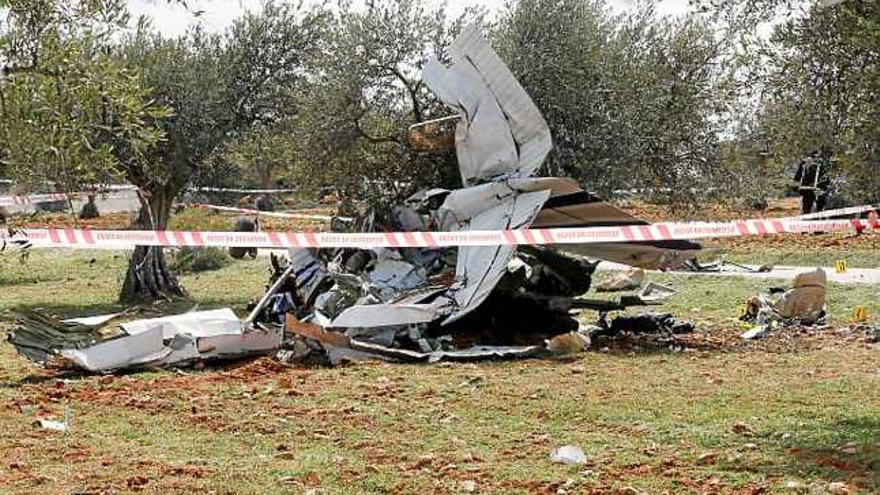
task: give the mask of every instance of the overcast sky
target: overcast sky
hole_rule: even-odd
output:
[[[190,0],[186,2],[191,11],[205,11],[199,18],[195,17],[177,2],[168,2],[164,0],[129,0],[130,9],[134,16],[146,15],[152,18],[154,26],[168,36],[176,36],[184,33],[189,25],[198,22],[202,23],[208,30],[219,31],[225,28],[245,10],[258,10],[262,0]],[[485,6],[490,12],[500,9],[504,5],[504,0],[448,0],[449,9],[454,16],[460,13],[467,5],[476,4]],[[688,0],[657,0],[659,14],[679,15],[688,11]],[[635,0],[608,0],[609,5],[621,10],[629,8]]]

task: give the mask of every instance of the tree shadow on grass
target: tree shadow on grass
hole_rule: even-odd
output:
[[[737,472],[746,471],[780,484],[790,480],[807,484],[841,482],[845,483],[850,491],[862,490],[858,493],[880,493],[880,417],[858,416],[838,420],[833,423],[816,423],[799,430],[791,441],[771,449],[776,456],[766,463],[731,466]]]
[[[822,478],[831,481],[842,481],[869,491],[871,493],[880,493],[880,415],[875,416],[860,416],[841,419],[825,428],[829,434],[821,441],[797,442],[787,449],[784,461],[785,469],[794,473],[807,472],[820,474]]]
[[[0,277],[0,287],[6,287],[13,288],[17,286],[28,285],[33,285],[50,282],[58,282],[64,280],[64,277],[60,275],[49,275],[42,274],[38,275],[29,275],[10,277]]]

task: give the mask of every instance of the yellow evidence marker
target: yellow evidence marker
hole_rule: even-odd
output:
[[[862,306],[858,306],[854,308],[853,315],[853,323],[862,323],[868,321],[868,313],[866,307]]]

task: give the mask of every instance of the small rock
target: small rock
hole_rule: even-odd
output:
[[[805,491],[807,489],[807,485],[798,481],[790,480],[783,483],[783,489],[788,491],[799,492]]]
[[[460,384],[459,387],[478,387],[484,384],[485,380],[483,376],[474,376],[469,378],[465,381]]]
[[[756,485],[752,486],[750,491],[750,495],[758,495],[769,492],[770,486],[765,481]]]
[[[858,443],[854,442],[850,442],[845,444],[838,447],[837,450],[842,453],[851,455],[858,453],[859,447]]]
[[[745,436],[751,436],[755,433],[752,427],[745,423],[740,421],[736,421],[731,427],[731,429],[734,433]]]
[[[569,491],[575,488],[577,484],[577,480],[569,478],[556,490],[557,495],[564,495],[569,493]]]
[[[149,479],[142,475],[138,475],[127,479],[126,483],[129,488],[137,489],[149,483]]]
[[[571,367],[571,372],[574,374],[582,374],[586,371],[584,366],[580,365],[576,365]]]
[[[818,481],[811,483],[808,487],[808,493],[811,495],[826,495],[827,493],[826,488],[826,484]]]
[[[608,347],[604,347],[600,349],[600,352],[605,353],[610,353],[610,348]]]
[[[570,332],[568,333],[556,336],[546,342],[546,347],[549,352],[555,355],[565,355],[580,352],[590,346],[590,338],[577,332]]]
[[[743,445],[743,449],[746,450],[753,451],[758,449],[758,447],[756,444],[752,443],[747,443]]]
[[[461,482],[460,487],[461,492],[466,493],[472,493],[476,492],[477,486],[475,482],[471,480],[466,480]]]
[[[715,464],[718,458],[718,454],[714,452],[707,452],[700,455],[697,460],[697,463],[701,465]]]
[[[846,494],[851,493],[846,483],[840,482],[833,482],[828,484],[827,488],[827,492],[831,494]]]
[[[551,461],[568,465],[581,464],[585,464],[587,460],[586,456],[580,448],[572,445],[565,445],[554,450],[551,454]]]
[[[585,479],[593,478],[597,475],[594,471],[590,470],[584,470],[579,473],[582,478]]]

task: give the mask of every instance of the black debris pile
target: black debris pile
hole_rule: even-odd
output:
[[[664,335],[671,336],[692,333],[695,327],[691,322],[680,322],[670,313],[644,313],[635,315],[621,315],[609,320],[608,314],[603,314],[598,321],[597,327],[591,335],[611,337],[623,334],[642,335]]]

